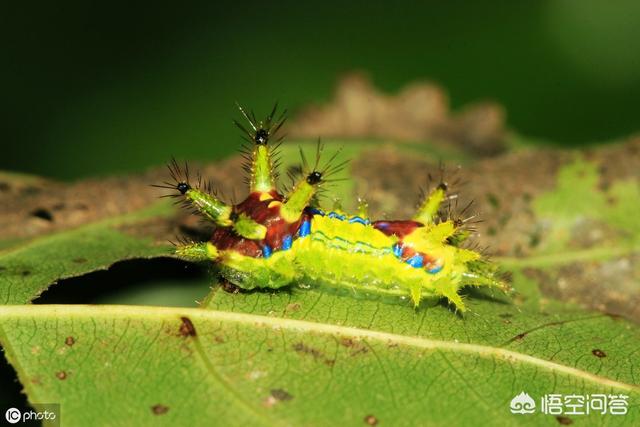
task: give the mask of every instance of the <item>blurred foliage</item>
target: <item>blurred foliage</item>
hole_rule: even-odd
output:
[[[568,144],[598,141],[628,134],[640,128],[634,106],[640,94],[640,50],[633,48],[640,37],[639,3],[628,0],[612,4],[594,1],[566,2],[425,2],[419,3],[325,2],[312,5],[286,1],[275,4],[255,2],[203,2],[179,9],[176,4],[115,2],[97,4],[76,2],[5,5],[2,15],[4,65],[0,70],[3,98],[3,150],[0,167],[62,178],[135,170],[164,162],[170,155],[211,160],[231,153],[237,145],[238,133],[229,126],[236,100],[264,112],[275,99],[294,110],[307,103],[327,100],[338,75],[356,68],[369,72],[377,86],[392,92],[412,80],[428,78],[448,89],[454,109],[478,99],[492,98],[506,106],[510,126],[526,135]]]

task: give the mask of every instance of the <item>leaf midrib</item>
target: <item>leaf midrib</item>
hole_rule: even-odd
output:
[[[71,316],[91,318],[105,317],[111,320],[118,318],[156,319],[160,317],[174,317],[178,319],[185,317],[204,321],[209,320],[233,322],[258,327],[267,327],[302,332],[380,341],[389,344],[396,344],[431,350],[442,350],[476,355],[479,357],[500,359],[507,362],[516,362],[533,365],[539,368],[572,376],[600,385],[627,391],[640,392],[640,386],[620,382],[569,366],[498,347],[477,344],[438,340],[412,336],[406,336],[380,331],[307,321],[234,312],[208,310],[197,308],[109,305],[41,305],[37,306],[0,306],[0,321],[10,318],[22,318],[31,319],[35,317],[60,316],[67,318]]]

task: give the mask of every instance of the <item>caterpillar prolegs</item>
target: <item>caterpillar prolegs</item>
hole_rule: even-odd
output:
[[[448,188],[444,181],[429,191],[412,219],[371,221],[363,204],[357,215],[348,214],[339,209],[323,210],[316,203],[317,192],[346,164],[336,162],[336,154],[322,162],[322,146],[318,144],[315,162],[309,163],[301,150],[302,175],[285,196],[277,190],[277,133],[284,121],[284,113],[276,118],[276,106],[264,120],[257,120],[253,113],[249,114],[239,107],[249,126],[236,122],[248,143],[244,151],[249,188],[248,198],[235,205],[227,205],[201,184],[192,185],[186,172],[174,161],[169,167],[173,180],[160,187],[176,190],[175,196],[182,198],[216,226],[210,241],[179,245],[176,249],[177,256],[192,261],[207,261],[216,263],[223,278],[242,289],[270,288],[275,289],[294,284],[352,290],[366,294],[410,298],[416,307],[425,296],[446,297],[460,312],[466,309],[458,290],[465,286],[505,287],[498,277],[497,268],[476,251],[461,246],[470,234],[463,221],[440,215],[441,206],[447,199]]]

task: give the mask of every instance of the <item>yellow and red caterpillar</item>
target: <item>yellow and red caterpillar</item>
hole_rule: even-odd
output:
[[[246,153],[250,192],[245,200],[234,206],[227,205],[210,192],[191,184],[175,162],[169,166],[173,181],[159,187],[172,189],[217,226],[210,241],[181,245],[176,248],[176,255],[189,260],[215,262],[223,278],[242,289],[268,288],[275,289],[294,284],[352,290],[368,294],[410,298],[417,307],[424,296],[446,297],[460,312],[466,309],[458,291],[465,286],[505,287],[497,276],[496,268],[475,251],[459,246],[469,235],[462,222],[451,218],[441,218],[438,212],[447,195],[447,186],[443,182],[429,192],[413,218],[408,220],[371,221],[363,210],[357,215],[349,215],[339,210],[324,211],[312,203],[321,185],[331,181],[331,176],[344,167],[345,163],[333,164],[336,155],[321,165],[319,144],[315,163],[310,166],[302,152],[303,176],[285,196],[277,192],[274,160],[274,147],[270,143],[284,122],[284,115],[275,119],[275,106],[270,115],[260,122],[240,108],[249,125],[248,129],[236,122],[249,142]]]

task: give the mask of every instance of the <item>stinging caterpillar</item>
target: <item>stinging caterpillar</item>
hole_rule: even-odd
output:
[[[156,186],[177,191],[173,196],[181,198],[216,226],[209,242],[194,242],[177,245],[175,255],[190,261],[207,261],[216,263],[223,278],[240,288],[248,290],[259,288],[276,289],[296,283],[312,286],[361,291],[366,294],[410,298],[416,307],[424,296],[446,297],[459,311],[465,311],[465,305],[458,291],[465,286],[506,287],[498,277],[497,268],[476,251],[461,246],[470,235],[464,221],[439,214],[442,204],[448,199],[446,183],[442,180],[438,186],[429,191],[412,219],[371,221],[366,214],[366,204],[361,203],[358,215],[350,215],[339,209],[325,211],[318,206],[316,198],[322,186],[332,181],[331,177],[346,166],[346,162],[336,163],[337,152],[326,161],[322,161],[322,145],[318,143],[315,161],[311,165],[301,150],[302,176],[284,196],[276,188],[277,150],[282,138],[275,138],[285,120],[284,113],[276,118],[277,105],[263,121],[238,106],[249,127],[235,121],[249,144],[244,146],[245,168],[248,176],[249,196],[237,205],[226,205],[206,186],[190,184],[187,167],[183,171],[175,160],[168,166],[173,181]]]

